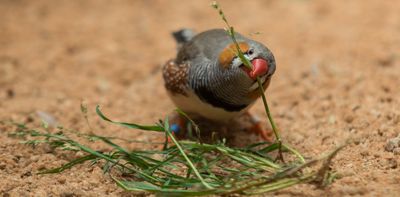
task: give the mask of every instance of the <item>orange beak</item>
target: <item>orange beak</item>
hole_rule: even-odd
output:
[[[251,62],[253,66],[253,70],[244,69],[247,73],[251,79],[255,80],[257,77],[265,75],[268,71],[269,67],[267,61],[263,59],[259,58],[255,59],[254,58]]]

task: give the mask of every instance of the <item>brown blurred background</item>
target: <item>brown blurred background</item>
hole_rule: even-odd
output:
[[[321,154],[351,137],[357,141],[339,154],[332,167],[344,177],[322,191],[310,186],[298,186],[276,193],[283,196],[358,195],[393,196],[400,192],[399,156],[384,150],[387,140],[395,137],[400,131],[400,95],[399,91],[400,79],[400,1],[358,0],[354,1],[262,0],[256,1],[219,1],[231,24],[240,32],[264,43],[274,52],[277,63],[277,72],[267,93],[272,110],[285,140],[309,157]],[[99,120],[94,113],[95,104],[100,104],[111,117],[129,122],[152,123],[170,113],[174,107],[165,93],[160,72],[161,65],[176,54],[176,46],[170,34],[181,28],[191,28],[199,32],[213,28],[220,28],[224,25],[215,10],[210,7],[210,1],[143,1],[116,1],[94,0],[77,1],[27,0],[0,0],[0,120],[12,120],[38,126],[41,118],[51,118],[52,124],[85,131],[89,131],[78,105],[83,101],[88,105],[90,122],[96,134],[118,136],[124,138],[156,141],[163,139],[163,135],[154,135],[144,132],[117,128]],[[0,169],[0,193],[14,196],[34,194],[41,196],[57,195],[104,196],[134,195],[122,191],[95,166],[84,165],[58,175],[35,175],[42,167],[54,167],[66,162],[69,158],[57,153],[49,153],[45,147],[32,148],[19,143],[21,139],[7,137],[13,128],[1,124]],[[251,111],[264,116],[260,101]],[[130,148],[135,148],[136,144],[124,144]]]

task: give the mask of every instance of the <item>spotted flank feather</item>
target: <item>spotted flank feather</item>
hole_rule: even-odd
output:
[[[164,65],[163,70],[163,77],[165,82],[165,86],[167,90],[171,92],[173,94],[180,94],[186,96],[188,96],[187,90],[188,88],[188,75],[189,67],[188,63],[177,64],[174,60],[170,60]]]

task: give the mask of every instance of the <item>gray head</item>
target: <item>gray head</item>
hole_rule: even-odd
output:
[[[271,51],[264,45],[256,41],[246,38],[239,34],[235,36],[241,50],[254,66],[253,70],[247,69],[236,53],[236,47],[225,30],[219,29],[204,32],[194,37],[190,45],[194,46],[196,53],[202,55],[195,55],[189,75],[191,80],[190,84],[200,98],[217,107],[221,107],[228,111],[239,111],[245,108],[256,100],[260,94],[259,93],[256,77],[260,77],[263,83],[265,90],[268,86],[271,78],[275,71],[276,66],[274,57]]]

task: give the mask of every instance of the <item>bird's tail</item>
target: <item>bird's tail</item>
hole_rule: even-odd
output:
[[[195,36],[195,32],[193,30],[184,28],[184,29],[179,30],[172,33],[172,34],[176,41],[178,45],[178,49],[185,43],[189,41]]]

